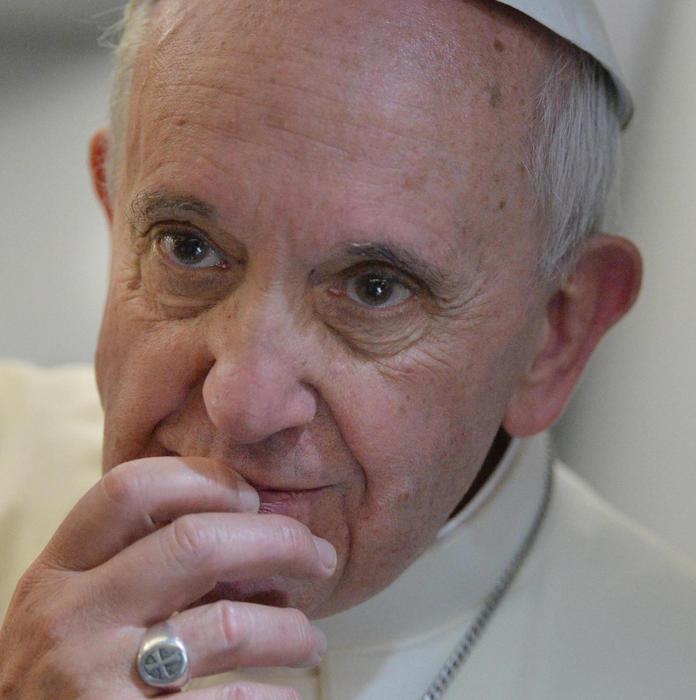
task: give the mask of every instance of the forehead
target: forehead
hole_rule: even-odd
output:
[[[349,3],[329,0],[160,0],[137,62],[131,99],[127,148],[127,178],[131,183],[149,178],[151,187],[162,187],[155,179],[186,177],[191,188],[217,190],[222,178],[235,184],[225,190],[233,209],[264,181],[264,190],[297,203],[320,199],[343,215],[359,199],[363,215],[374,220],[376,207],[386,218],[410,220],[423,214],[443,227],[465,227],[473,217],[479,227],[504,201],[511,209],[528,194],[521,162],[525,155],[533,92],[545,63],[544,36],[497,3],[456,0],[358,0]]]

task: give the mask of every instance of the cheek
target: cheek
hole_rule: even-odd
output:
[[[504,352],[492,353],[490,347],[506,347],[504,343],[486,345],[480,339],[466,347],[462,341],[447,362],[442,355],[420,353],[400,362],[334,372],[332,412],[346,445],[362,469],[364,484],[358,504],[354,502],[349,514],[350,548],[345,577],[345,585],[349,596],[386,586],[426,548],[454,510],[472,483],[500,426],[509,394],[512,390],[514,371]]]
[[[110,295],[105,312],[97,352],[96,365],[97,381],[105,415],[105,427],[103,461],[105,470],[134,458],[160,454],[151,443],[153,431],[159,422],[183,403],[208,369],[209,363],[205,353],[195,339],[199,337],[195,320],[165,322],[150,318],[143,311],[144,305],[136,293],[121,287]]]
[[[396,376],[373,370],[368,377],[346,379],[340,401],[333,402],[332,409],[344,441],[362,468],[365,485],[361,516],[368,521],[392,518],[397,521],[419,514],[419,519],[437,518],[447,505],[434,506],[432,501],[445,495],[452,499],[452,486],[464,489],[472,467],[468,459],[472,442],[480,431],[477,422],[479,415],[468,403],[469,397],[458,392],[451,381],[434,381],[431,372]],[[428,513],[435,506],[437,513]],[[334,386],[342,384],[339,379]]]
[[[500,426],[514,382],[514,369],[507,366],[505,354],[495,354],[473,344],[466,352],[463,344],[458,344],[459,351],[447,359],[420,352],[397,365],[384,363],[336,380],[333,387],[343,385],[340,397],[333,402],[332,410],[344,440],[364,471],[366,509],[374,511],[374,518],[412,516],[417,512],[423,526],[427,521],[442,524],[472,482]]]
[[[361,489],[354,489],[346,515],[349,536],[346,564],[342,579],[342,595],[355,602],[388,585],[427,547],[455,507],[475,476],[479,454],[486,451],[479,446],[478,427],[466,422],[467,406],[458,393],[445,391],[446,382],[434,382],[431,373],[413,373],[409,378],[387,375],[374,369],[357,378],[355,373],[336,382],[333,387],[341,386],[340,399],[333,402],[332,411],[345,443],[362,470]]]

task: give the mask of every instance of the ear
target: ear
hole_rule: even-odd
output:
[[[633,305],[640,289],[642,276],[642,261],[639,251],[629,240],[615,236],[597,235],[590,238],[583,247],[571,275],[554,291],[546,307],[544,321],[532,363],[521,379],[506,411],[502,427],[512,436],[528,436],[543,431],[554,423],[562,412],[591,354],[603,336]]]
[[[96,194],[101,204],[110,225],[113,220],[113,206],[110,197],[106,165],[108,156],[109,146],[109,138],[106,128],[96,132],[91,139],[89,149],[89,164],[93,186]]]

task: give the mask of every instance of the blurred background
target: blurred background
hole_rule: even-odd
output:
[[[679,548],[696,557],[696,455],[689,442],[696,412],[696,235],[696,81],[694,77],[696,4],[693,0],[597,0],[637,106],[636,116],[626,135],[621,207],[612,220],[612,229],[633,239],[643,249],[646,265],[645,286],[637,308],[598,350],[574,399],[554,433],[559,454],[612,502]],[[4,0],[0,5],[0,203],[4,222],[0,230],[0,355],[45,365],[91,361],[105,292],[108,253],[105,223],[93,198],[86,168],[87,139],[106,120],[110,53],[97,45],[100,34],[118,18],[119,0]]]

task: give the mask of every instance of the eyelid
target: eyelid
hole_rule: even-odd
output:
[[[352,279],[364,275],[368,275],[372,273],[390,278],[407,287],[415,294],[420,290],[427,290],[426,284],[407,272],[402,270],[382,261],[376,260],[374,261],[364,261],[341,272],[341,277],[345,280]]]
[[[159,222],[151,226],[147,233],[148,236],[155,237],[162,234],[172,233],[195,236],[202,239],[213,247],[217,248],[209,239],[205,232],[200,229],[196,226],[187,222],[168,221]]]
[[[219,247],[216,243],[212,241],[209,235],[193,224],[181,222],[161,222],[152,226],[147,235],[154,239],[159,239],[165,235],[169,234],[180,235],[187,235],[201,239],[205,243],[224,260],[233,259],[233,256],[229,255]]]

